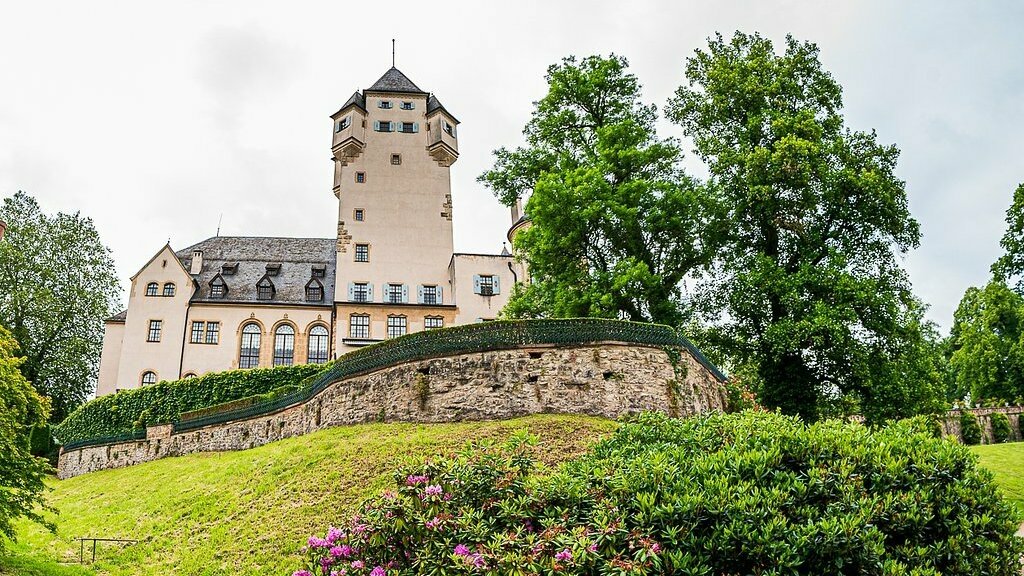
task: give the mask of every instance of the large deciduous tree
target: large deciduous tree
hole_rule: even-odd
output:
[[[5,199],[0,209],[0,220],[5,220],[8,226],[5,236],[0,242],[0,324],[7,326],[20,346],[20,353],[25,359],[19,368],[40,394],[50,398],[52,403],[51,421],[58,422],[93,392],[103,337],[103,319],[111,313],[118,302],[119,286],[110,252],[101,242],[92,221],[76,213],[50,216],[43,213],[34,198],[22,192]]]
[[[1015,289],[1018,294],[1024,294],[1024,184],[1020,184],[1015,190],[1012,203],[1006,214],[1007,229],[1000,242],[1005,253],[992,265],[992,271],[996,277],[1008,282],[1016,277]]]
[[[967,290],[955,313],[950,339],[951,356],[949,361],[954,397],[960,400],[969,394],[974,400],[990,400],[1011,401],[1024,397],[1024,299],[999,279],[994,279],[982,288],[972,287]]]
[[[39,508],[45,488],[44,479],[50,467],[45,459],[31,456],[29,434],[32,427],[46,423],[49,409],[47,400],[39,395],[25,378],[19,369],[24,360],[16,356],[17,343],[6,329],[0,326],[0,535],[14,539],[13,521],[21,516],[48,525],[41,516]]]
[[[716,264],[703,287],[723,346],[738,363],[749,365],[759,381],[764,403],[814,420],[828,398],[852,397],[866,414],[897,416],[922,410],[932,394],[908,390],[900,376],[908,359],[920,368],[922,379],[929,370],[915,355],[929,348],[907,277],[896,257],[919,244],[919,226],[909,213],[904,185],[894,174],[899,150],[878,143],[875,134],[849,130],[841,114],[841,87],[821,65],[815,45],[788,38],[784,53],[777,55],[769,39],[737,32],[730,41],[718,36],[686,62],[687,84],[679,88],[669,107],[669,117],[684,128],[710,172],[708,185],[724,208],[723,223],[709,242],[717,248]],[[892,405],[892,399],[910,400],[907,404]]]
[[[655,108],[640,101],[640,85],[623,57],[567,58],[547,70],[548,92],[538,103],[524,131],[526,145],[513,150],[498,149],[494,168],[478,178],[509,206],[528,194],[526,211],[533,225],[516,237],[516,249],[529,265],[532,283],[516,289],[505,316],[585,316],[616,317],[678,325],[687,317],[680,286],[689,273],[707,263],[710,253],[704,239],[710,210],[701,187],[679,168],[680,150],[677,141],[658,138],[654,128]]]

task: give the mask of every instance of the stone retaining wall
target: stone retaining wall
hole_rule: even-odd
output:
[[[569,347],[538,347],[460,355],[405,363],[336,382],[308,401],[270,414],[179,433],[170,425],[149,427],[144,440],[81,448],[60,453],[57,475],[62,479],[101,469],[117,468],[166,457],[199,452],[240,450],[334,426],[379,421],[443,422],[508,418],[537,413],[573,413],[613,418],[642,411],[659,411],[673,415],[687,415],[725,408],[726,396],[722,383],[682,348],[677,363],[661,348],[609,342]]]
[[[1006,415],[1010,423],[1011,433],[1010,441],[1020,441],[1024,439],[1021,434],[1020,419],[1024,413],[1024,406],[1014,406],[1012,407],[963,409],[950,410],[941,422],[943,435],[955,437],[962,442],[960,430],[960,417],[963,412],[971,412],[976,416],[982,431],[982,444],[991,444],[996,442],[993,436],[991,420],[991,413],[1002,413]]]

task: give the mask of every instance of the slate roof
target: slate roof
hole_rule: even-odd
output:
[[[365,112],[366,111],[365,102],[365,96],[358,91],[356,91],[341,107],[335,115],[352,105],[357,106]]]
[[[459,122],[438,100],[435,95],[431,94],[428,99],[427,104],[426,114],[428,115],[437,110],[443,111],[450,116],[455,123],[459,125]]]
[[[105,320],[107,322],[118,322],[122,323],[126,322],[127,313],[127,309],[126,309],[110,317]]]
[[[417,87],[412,81],[396,68],[392,67],[366,91],[426,94],[426,92]]]
[[[269,304],[310,305],[324,306],[333,304],[336,267],[336,240],[331,238],[233,237],[221,236],[207,239],[175,253],[186,269],[190,270],[193,251],[203,250],[203,264],[201,272],[193,277],[199,286],[192,298],[191,302],[239,302]],[[317,278],[324,286],[324,302],[306,302],[305,287],[312,277],[312,267],[316,265],[325,266],[325,278]],[[274,299],[258,301],[256,284],[267,274],[267,264],[280,264],[280,273],[269,278],[275,287]],[[210,299],[210,281],[219,273],[229,289],[225,298]],[[223,274],[224,264],[238,264],[235,274]]]

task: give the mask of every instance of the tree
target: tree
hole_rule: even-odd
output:
[[[1013,276],[1018,278],[1014,288],[1018,294],[1024,294],[1024,184],[1020,184],[1013,194],[1013,202],[1006,214],[1007,229],[1000,243],[1005,252],[992,266],[992,271],[996,277],[1007,283]]]
[[[959,400],[969,394],[975,400],[996,399],[1002,401],[1011,401],[1024,396],[1024,298],[1012,290],[1000,279],[993,279],[983,288],[972,287],[967,290],[955,313],[951,336],[950,370],[953,381],[953,396]]]
[[[920,404],[885,406],[890,398],[916,396],[901,388],[899,364],[928,348],[920,339],[924,334],[907,276],[895,258],[919,244],[919,226],[909,213],[904,185],[894,174],[899,150],[878,144],[875,134],[846,129],[841,110],[841,87],[819,62],[817,46],[788,37],[783,55],[777,55],[769,39],[737,32],[729,42],[718,35],[686,62],[688,84],[679,88],[669,106],[668,116],[683,127],[710,172],[708,186],[724,209],[722,225],[712,228],[717,236],[706,241],[716,249],[717,257],[701,288],[722,346],[737,364],[749,365],[760,382],[760,396],[767,405],[814,420],[825,402],[842,397],[852,397],[866,414],[907,415],[920,408]]]
[[[20,368],[25,359],[14,356],[19,346],[7,330],[0,326],[0,472],[0,534],[11,539],[15,538],[13,523],[19,516],[50,526],[42,517],[37,506],[43,504],[42,496],[45,489],[44,479],[50,468],[45,459],[31,456],[29,434],[33,426],[44,424],[48,419],[49,406],[47,400],[39,395],[21,373]]]
[[[640,85],[622,56],[567,58],[547,70],[548,94],[538,102],[524,130],[526,146],[511,150],[497,149],[495,167],[478,178],[509,206],[529,193],[526,209],[532,225],[516,237],[516,247],[529,266],[532,283],[514,291],[505,316],[583,316],[616,317],[678,325],[687,317],[680,286],[690,272],[708,263],[710,253],[703,240],[711,211],[701,187],[678,167],[681,155],[677,141],[658,138],[654,128],[655,108],[640,101]]]
[[[75,214],[58,213],[54,217],[43,214],[36,200],[22,191],[4,200],[0,210],[0,220],[6,220],[9,228],[0,244],[0,323],[7,326],[21,347],[19,352],[26,358],[19,368],[40,394],[52,400],[52,421],[59,422],[93,391],[103,339],[103,319],[111,314],[118,303],[119,286],[110,252],[101,242],[91,219]]]

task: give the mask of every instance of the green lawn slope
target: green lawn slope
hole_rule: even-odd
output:
[[[982,465],[991,471],[995,476],[996,483],[1000,486],[1006,499],[1017,508],[1022,521],[1024,521],[1024,442],[972,446],[972,449],[979,457]]]
[[[616,427],[612,421],[589,417],[542,415],[506,421],[430,425],[378,424],[334,428],[249,450],[170,458],[122,469],[97,472],[54,483],[47,500],[60,510],[56,536],[26,522],[19,526],[19,542],[10,549],[13,555],[0,559],[0,574],[75,576],[83,574],[138,575],[221,575],[290,574],[299,560],[298,551],[310,533],[322,533],[327,526],[350,515],[366,497],[390,484],[392,471],[405,458],[422,458],[438,452],[452,453],[470,441],[488,438],[502,440],[523,427],[539,437],[538,456],[552,464],[578,454]],[[82,536],[140,539],[140,544],[123,548],[100,544],[95,565],[90,570],[56,564],[77,561],[79,546],[73,539]]]

